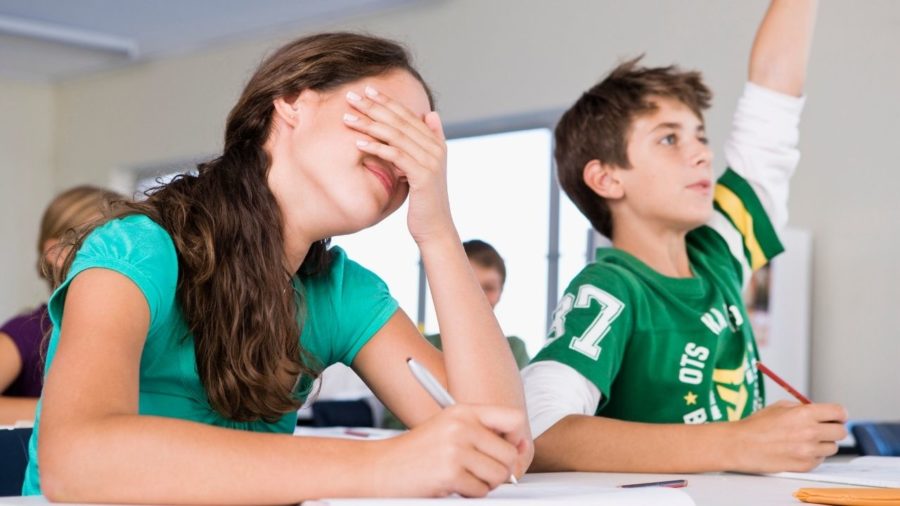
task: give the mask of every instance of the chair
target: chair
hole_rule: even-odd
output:
[[[0,428],[0,496],[20,496],[28,459],[28,443],[32,433],[32,428],[26,428],[4,429]]]
[[[372,407],[364,400],[322,400],[312,403],[313,427],[331,427],[335,426],[354,427],[375,427]]]
[[[888,456],[900,457],[900,422],[858,422],[852,426],[851,430],[856,441],[860,455]]]

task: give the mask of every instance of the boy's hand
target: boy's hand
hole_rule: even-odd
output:
[[[405,434],[382,442],[385,446],[376,458],[381,461],[374,467],[380,471],[373,474],[375,488],[390,496],[440,497],[455,493],[468,497],[481,497],[507,480],[514,471],[518,476],[525,471],[520,468],[523,454],[532,450],[527,433],[527,419],[522,411],[510,408],[464,405],[455,405],[443,410],[431,419]]]
[[[804,405],[788,401],[780,401],[757,412],[745,419],[734,423],[739,433],[734,450],[736,468],[728,470],[758,473],[767,473],[788,471],[801,472],[809,471],[817,466],[827,457],[837,452],[837,442],[848,435],[844,425],[848,415],[842,406],[835,404],[812,404]]]

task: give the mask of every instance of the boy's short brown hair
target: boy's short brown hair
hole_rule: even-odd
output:
[[[501,286],[505,284],[506,274],[505,262],[496,250],[489,244],[481,240],[473,239],[463,243],[464,250],[470,262],[485,268],[493,269],[499,272],[501,279]]]
[[[711,91],[703,83],[699,72],[682,70],[675,66],[649,68],[639,66],[640,56],[617,66],[600,82],[587,91],[564,113],[555,129],[555,158],[560,186],[597,231],[612,239],[612,218],[606,201],[585,184],[583,176],[584,165],[593,160],[625,168],[630,168],[627,152],[627,141],[631,125],[636,117],[657,110],[651,97],[665,97],[680,101],[702,119],[702,111],[708,108],[712,97]]]

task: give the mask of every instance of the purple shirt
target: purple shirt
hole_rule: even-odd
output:
[[[43,383],[43,374],[41,346],[45,333],[49,331],[52,325],[49,318],[46,305],[42,305],[30,313],[21,315],[13,318],[0,327],[0,331],[10,336],[18,349],[22,362],[21,370],[18,376],[1,395],[16,397],[40,397]]]

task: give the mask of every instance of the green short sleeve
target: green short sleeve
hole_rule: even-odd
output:
[[[175,295],[178,272],[177,254],[169,234],[160,226],[144,215],[134,215],[113,220],[97,228],[86,238],[78,251],[65,280],[53,293],[48,306],[51,320],[56,327],[60,324],[67,290],[73,279],[86,269],[99,268],[115,271],[129,278],[140,290],[148,303],[151,329],[159,322],[168,318]]]
[[[523,340],[515,336],[508,336],[507,340],[517,365],[520,370],[529,364],[530,359],[526,346]]]
[[[570,366],[594,384],[603,394],[604,403],[610,398],[612,385],[619,372],[633,329],[633,310],[631,306],[627,284],[613,268],[601,267],[595,264],[587,267],[568,286],[554,314],[546,346],[535,356],[533,362],[548,360],[560,362]]]
[[[321,363],[323,367],[338,362],[349,366],[359,351],[384,325],[398,309],[398,303],[391,295],[386,285],[377,275],[348,258],[345,252],[339,247],[333,247],[331,266],[327,273],[302,279],[307,296],[307,318],[303,325],[301,342]]]

